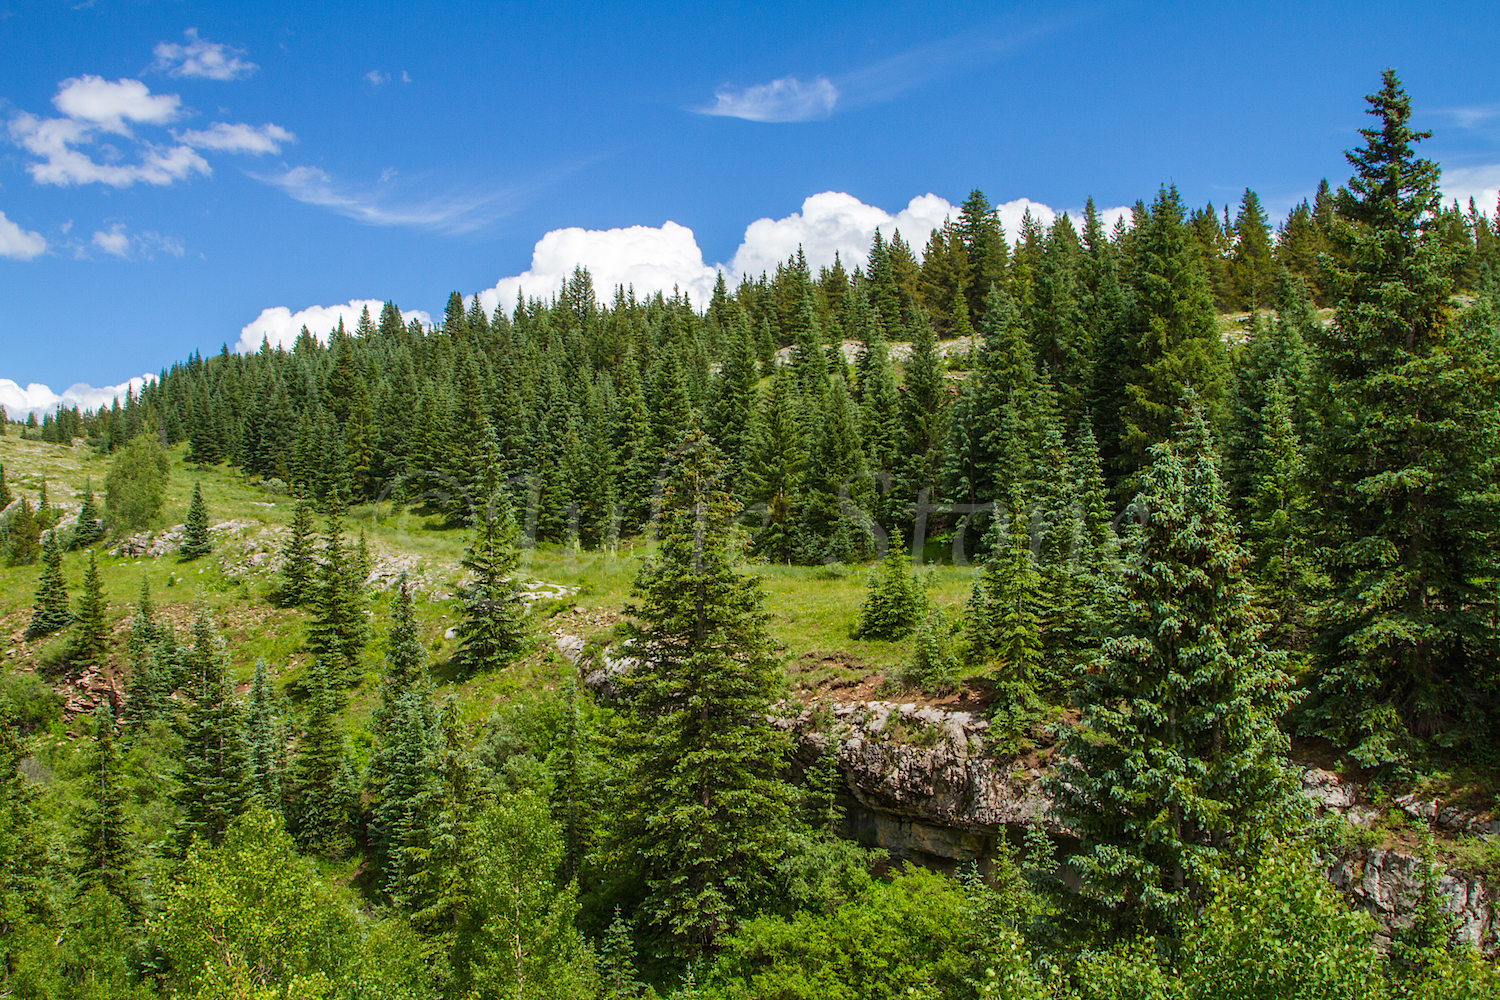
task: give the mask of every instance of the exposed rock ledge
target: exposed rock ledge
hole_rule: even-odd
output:
[[[1041,772],[1018,761],[985,755],[985,721],[967,713],[876,701],[832,704],[776,720],[796,736],[796,766],[808,768],[832,747],[843,779],[848,833],[865,843],[887,849],[891,854],[941,868],[976,860],[982,867],[1007,829],[1039,823],[1053,835],[1066,835],[1042,786]],[[1398,927],[1409,926],[1422,890],[1422,861],[1409,855],[1376,849],[1350,849],[1330,867],[1329,879],[1376,918],[1378,940],[1383,946]],[[1500,950],[1495,887],[1481,877],[1451,869],[1439,877],[1438,892],[1442,907],[1456,918],[1460,938],[1490,953]],[[1371,825],[1381,813],[1359,800],[1358,790],[1327,771],[1309,767],[1303,773],[1303,787],[1320,814],[1340,816],[1358,825]],[[1396,803],[1414,817],[1448,830],[1488,833],[1500,831],[1500,823],[1413,798]]]

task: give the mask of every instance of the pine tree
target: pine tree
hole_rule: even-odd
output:
[[[776,677],[758,578],[737,575],[725,548],[735,509],[722,483],[722,461],[703,433],[694,428],[675,449],[663,491],[660,547],[635,580],[625,633],[640,663],[620,679],[626,711],[616,748],[622,767],[621,787],[629,804],[617,833],[619,856],[636,859],[645,894],[640,913],[678,948],[693,954],[709,947],[749,911],[782,849],[779,835],[790,814],[790,795],[778,776],[790,746],[766,717]]]
[[[898,546],[892,546],[868,576],[866,597],[860,608],[860,618],[855,633],[858,638],[896,640],[911,634],[927,609],[926,593],[919,577],[909,569],[909,559],[905,551]]]
[[[106,617],[108,605],[104,595],[95,552],[91,549],[89,566],[85,575],[77,612],[74,618],[75,629],[69,654],[72,661],[79,664],[102,665],[108,651],[109,631]]]
[[[251,792],[247,773],[248,748],[245,741],[242,706],[233,693],[227,645],[214,626],[208,610],[201,610],[193,626],[194,645],[186,653],[187,679],[185,690],[191,700],[182,722],[182,753],[177,802],[182,812],[177,831],[178,847],[185,850],[194,838],[211,846],[220,843],[231,822],[248,806]]]
[[[334,859],[346,856],[352,847],[349,825],[350,814],[355,802],[355,785],[343,728],[344,696],[334,675],[321,658],[313,662],[307,673],[307,716],[297,742],[291,777],[291,802],[294,836],[303,848],[324,858]]]
[[[315,583],[313,617],[309,627],[308,646],[324,663],[334,680],[348,687],[358,683],[362,675],[359,658],[368,638],[368,623],[364,583],[344,542],[342,517],[331,511],[325,520],[324,545]]]
[[[753,551],[775,561],[790,561],[794,553],[795,525],[800,512],[807,458],[804,431],[797,417],[795,383],[790,369],[782,366],[772,377],[771,392],[754,424],[745,492],[754,512],[758,510],[761,521],[753,541]]]
[[[632,925],[621,915],[620,908],[616,905],[613,919],[607,928],[598,946],[599,960],[599,979],[603,1000],[637,1000],[644,995],[644,985],[638,980],[635,964],[635,947],[632,938]]]
[[[278,715],[278,698],[263,660],[257,659],[246,710],[247,777],[250,793],[256,802],[264,808],[277,812],[281,811],[283,799],[283,779],[285,748],[285,732]]]
[[[405,874],[398,863],[399,847],[411,844],[414,798],[419,793],[435,720],[430,706],[432,686],[425,673],[426,654],[418,630],[410,582],[403,572],[392,601],[391,626],[388,633],[380,687],[380,703],[373,712],[370,727],[373,744],[366,778],[371,814],[371,837],[386,873],[386,892],[394,898]]]
[[[1293,419],[1293,401],[1282,380],[1273,381],[1267,408],[1262,418],[1262,443],[1256,454],[1254,487],[1250,500],[1247,539],[1253,559],[1253,573],[1265,600],[1275,613],[1274,631],[1280,646],[1299,649],[1305,629],[1308,601],[1320,583],[1307,547],[1307,522],[1312,506],[1306,483],[1306,465]]]
[[[488,428],[480,448],[484,479],[478,495],[472,498],[469,515],[473,533],[461,564],[474,578],[463,590],[463,619],[458,628],[462,640],[459,658],[466,673],[495,670],[510,662],[525,646],[527,630],[524,618],[525,610],[517,596],[518,586],[513,576],[519,565],[516,526],[501,478],[498,445],[492,430]]]
[[[1491,470],[1496,441],[1493,349],[1480,342],[1490,335],[1463,330],[1451,316],[1451,252],[1433,227],[1439,204],[1439,164],[1416,157],[1412,146],[1429,135],[1410,128],[1411,102],[1393,71],[1385,71],[1381,90],[1367,99],[1379,126],[1361,130],[1366,145],[1346,153],[1356,175],[1337,193],[1332,271],[1340,295],[1333,326],[1316,334],[1319,425],[1309,465],[1320,504],[1313,541],[1327,552],[1333,595],[1324,605],[1315,645],[1320,703],[1311,709],[1323,732],[1349,748],[1366,766],[1399,758],[1428,736],[1448,745],[1487,738],[1484,714],[1494,712],[1495,633],[1494,526],[1499,520]]]
[[[1207,409],[1210,421],[1215,421],[1228,385],[1227,359],[1205,273],[1183,218],[1183,205],[1175,188],[1164,188],[1130,238],[1131,267],[1127,275],[1131,294],[1124,332],[1125,357],[1118,360],[1118,377],[1125,386],[1125,398],[1120,413],[1123,430],[1118,445],[1114,487],[1121,496],[1134,494],[1134,476],[1147,464],[1150,447],[1169,438],[1189,392]]]
[[[1233,288],[1236,308],[1252,311],[1267,307],[1271,298],[1275,268],[1268,220],[1255,192],[1246,188],[1234,226],[1235,244],[1229,267],[1230,281]]]
[[[1205,419],[1190,409],[1187,426],[1169,443],[1154,446],[1136,503],[1142,515],[1115,599],[1116,612],[1098,661],[1086,674],[1078,696],[1082,721],[1063,736],[1053,790],[1066,823],[1080,838],[1080,850],[1067,861],[1080,881],[1084,897],[1112,912],[1118,927],[1171,926],[1189,916],[1192,901],[1217,870],[1248,865],[1299,817],[1301,797],[1282,760],[1288,746],[1275,721],[1291,701],[1283,655],[1267,648],[1252,608],[1251,590],[1240,574],[1247,557],[1239,543]]]
[[[30,565],[36,561],[39,552],[40,528],[28,499],[23,496],[11,515],[8,527],[7,562],[11,566]]]
[[[305,498],[298,498],[295,504],[290,533],[282,548],[282,559],[280,600],[284,606],[302,606],[314,596],[317,565],[314,553],[315,518],[312,506]]]
[[[115,745],[115,717],[106,702],[94,711],[92,738],[84,772],[87,784],[82,813],[77,824],[81,834],[79,880],[83,887],[100,886],[129,910],[135,910],[140,902],[134,883],[134,853],[126,810],[126,792],[122,785],[122,763]]]
[[[43,536],[42,551],[43,568],[38,581],[31,617],[27,629],[27,637],[33,639],[65,629],[73,620],[62,567],[63,559],[62,550],[57,538],[57,532],[54,528]]]
[[[9,507],[14,500],[14,498],[6,482],[5,472],[3,463],[0,463],[0,511],[3,511]]]
[[[179,550],[183,560],[193,560],[213,550],[209,535],[208,513],[201,491],[201,483],[195,482],[194,490],[190,501],[184,526],[184,536]]]
[[[74,540],[76,544],[86,547],[91,545],[99,539],[103,534],[101,515],[92,491],[90,478],[86,477],[80,508],[77,515]]]

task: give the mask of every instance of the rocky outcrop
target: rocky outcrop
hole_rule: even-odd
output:
[[[974,860],[983,868],[994,854],[997,840],[1037,822],[1054,837],[1066,838],[1067,832],[1053,811],[1038,770],[1012,758],[996,756],[986,748],[987,723],[971,714],[881,701],[825,704],[777,718],[777,723],[794,734],[797,770],[808,770],[826,754],[833,753],[842,778],[847,834],[868,845],[884,848],[894,856],[944,869]],[[1376,918],[1378,941],[1386,945],[1397,930],[1409,926],[1424,891],[1425,869],[1422,859],[1395,851],[1349,847],[1333,861],[1329,879]],[[1440,907],[1453,917],[1459,937],[1492,954],[1500,948],[1500,930],[1496,918],[1496,888],[1483,878],[1457,869],[1438,873],[1436,892]],[[1326,770],[1310,767],[1303,770],[1303,787],[1318,813],[1368,827],[1381,819],[1382,811],[1361,800],[1359,789]],[[1490,832],[1494,821],[1412,797],[1396,803],[1411,816],[1451,831]]]

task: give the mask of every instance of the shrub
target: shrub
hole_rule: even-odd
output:
[[[1317,860],[1305,850],[1285,848],[1268,852],[1253,871],[1225,878],[1184,942],[1184,981],[1191,996],[1224,1000],[1293,1000],[1329,997],[1357,1000],[1383,996],[1382,960],[1373,945],[1373,919],[1365,912],[1352,910],[1321,872]]]
[[[139,531],[149,526],[161,515],[170,468],[166,455],[152,435],[142,434],[132,439],[114,460],[105,480],[106,520],[117,531]]]
[[[897,680],[907,689],[919,689],[929,693],[940,694],[956,687],[961,679],[959,661],[953,647],[953,628],[947,617],[939,607],[931,607],[921,618],[916,630],[915,647],[912,660],[898,672]]]

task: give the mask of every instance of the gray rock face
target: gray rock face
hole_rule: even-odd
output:
[[[970,714],[880,701],[832,704],[830,725],[826,713],[804,710],[796,718],[778,717],[776,722],[795,734],[795,766],[806,770],[828,752],[834,752],[842,779],[847,833],[863,843],[887,850],[891,855],[945,870],[974,860],[984,870],[998,839],[1037,822],[1054,837],[1067,835],[1043,789],[1040,772],[1015,760],[985,753],[986,722]],[[1423,890],[1423,862],[1415,856],[1373,849],[1348,849],[1330,865],[1329,880],[1376,918],[1378,943],[1385,947],[1398,929],[1409,926]],[[1439,875],[1439,905],[1455,918],[1460,938],[1487,952],[1500,951],[1500,924],[1496,918],[1496,888],[1480,877],[1452,869]],[[1306,768],[1302,786],[1320,815],[1341,817],[1359,826],[1371,826],[1382,812],[1360,801],[1358,788],[1319,768]],[[1429,802],[1397,802],[1409,814],[1452,830],[1485,832],[1494,824]]]

